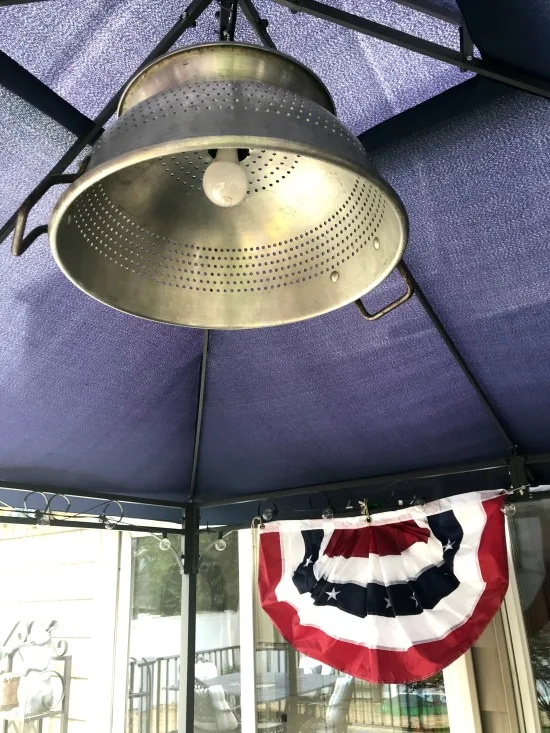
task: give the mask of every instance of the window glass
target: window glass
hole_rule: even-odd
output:
[[[389,731],[396,733],[415,730],[432,731],[449,731],[449,722],[442,673],[428,680],[408,685],[373,684],[338,671],[317,660],[299,653],[286,643],[261,607],[258,591],[255,595],[256,643],[256,695],[258,731],[274,733],[353,733]]]
[[[303,731],[341,733],[348,731],[355,733],[386,730],[394,732],[418,730],[427,731],[449,731],[449,725],[442,673],[425,681],[407,685],[387,685],[373,684],[341,673],[313,659],[301,655],[282,641],[266,615],[262,613],[260,638],[257,643],[256,690],[258,730],[272,730],[278,723],[281,732],[296,733]]]
[[[315,731],[337,733],[387,730],[392,732],[419,730],[445,732],[449,726],[442,675],[414,685],[374,685],[350,677],[298,653],[283,640],[259,605],[254,568],[255,552],[248,532],[228,535],[220,545],[215,538],[202,535],[200,542],[200,570],[198,579],[195,681],[195,730],[250,731],[253,724],[246,708],[253,696],[248,686],[252,685],[256,703],[255,722],[259,733],[293,733]],[[248,626],[242,625],[247,603],[253,604],[253,622]],[[250,636],[250,647],[239,635],[239,625]],[[255,679],[248,670],[254,660]],[[248,658],[248,647],[253,659]]]
[[[239,612],[239,560],[237,531],[222,536],[207,532],[200,535],[199,543],[199,571],[197,579],[197,604],[194,675],[195,679],[195,698],[194,721],[195,733],[217,731],[221,732],[241,730],[241,668]]]
[[[180,679],[182,575],[180,535],[141,536],[133,540],[133,573],[126,733],[176,733],[179,724],[178,715]],[[197,591],[195,655],[195,731],[236,730],[240,724],[240,687],[238,540],[236,531],[221,539],[217,533],[205,532],[199,538],[199,571],[197,577]]]
[[[515,504],[516,512],[510,522],[511,535],[518,585],[529,645],[538,707],[543,731],[550,731],[550,585],[548,575],[550,567],[550,497],[532,502],[522,502]]]
[[[178,729],[179,680],[181,641],[181,593],[182,585],[181,536],[169,535],[144,535],[133,539],[132,552],[132,602],[130,628],[126,733],[169,733]]]
[[[233,532],[221,538],[215,533],[201,533],[199,544],[200,559],[197,580],[197,599],[194,677],[194,733],[213,731],[251,731],[253,724],[246,712],[252,686],[256,702],[256,716],[250,708],[259,733],[297,733],[302,732],[359,733],[370,731],[448,731],[449,725],[442,675],[412,685],[375,685],[350,677],[298,653],[283,640],[259,605],[253,569],[254,551],[251,542]],[[163,635],[158,631],[174,618],[171,614],[177,603],[168,590],[172,586],[176,595],[178,566],[175,552],[168,551],[159,559],[158,539],[148,538],[135,544],[132,635],[130,645],[135,658],[132,727],[127,725],[128,733],[175,733],[178,724],[177,709],[179,682],[179,634],[177,617],[169,637],[173,647],[159,647]],[[142,649],[138,653],[136,632],[139,622],[149,624],[141,639]],[[241,614],[246,614],[246,604],[253,606],[253,621],[245,628]],[[250,638],[248,647],[240,637],[246,631]],[[244,563],[251,573],[238,574]],[[254,661],[256,676],[250,674]],[[180,537],[172,539],[179,546]],[[176,660],[172,669],[170,659]]]

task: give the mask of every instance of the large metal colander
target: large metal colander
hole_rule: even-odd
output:
[[[334,117],[331,98],[317,78],[288,57],[260,48],[229,43],[183,50],[158,61],[135,78],[122,97],[119,120],[105,133],[93,152],[87,171],[63,194],[50,221],[50,239],[55,258],[68,277],[90,295],[118,309],[147,318],[184,325],[214,328],[241,328],[274,325],[308,318],[354,301],[382,281],[401,259],[406,242],[406,217],[396,194],[380,179],[361,144]],[[244,201],[233,208],[219,208],[206,197],[201,184],[204,171],[220,148],[237,148],[249,183]]]

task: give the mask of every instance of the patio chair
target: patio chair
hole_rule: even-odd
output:
[[[320,674],[322,669],[322,663],[309,657],[303,654],[300,659],[299,666],[299,670],[304,674]]]
[[[314,701],[306,703],[306,714],[298,717],[298,722],[300,733],[346,733],[348,723],[347,719],[356,679],[349,675],[345,675],[337,678],[323,717],[318,717],[314,715],[316,707],[325,705],[324,701]]]
[[[195,664],[195,677],[203,682],[214,678],[219,676],[218,670],[216,666],[213,662],[207,660],[199,659]]]
[[[195,679],[194,694],[195,707],[194,716],[194,728],[196,732],[208,731],[210,733],[222,733],[235,730],[240,726],[236,716],[226,699],[222,685],[207,686],[200,679]]]

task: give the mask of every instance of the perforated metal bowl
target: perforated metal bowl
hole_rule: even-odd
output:
[[[401,259],[406,243],[406,216],[396,194],[380,179],[358,140],[348,132],[328,109],[333,103],[319,80],[297,63],[298,75],[282,74],[279,85],[258,80],[258,53],[273,79],[272,59],[292,70],[294,61],[254,46],[248,81],[241,58],[238,80],[227,79],[212,62],[217,46],[205,54],[216,71],[197,80],[196,69],[182,85],[173,89],[173,71],[197,50],[183,51],[161,64],[158,78],[150,69],[133,81],[122,101],[122,116],[104,135],[94,151],[87,172],[66,190],[56,207],[50,223],[50,243],[59,266],[76,285],[105,304],[142,317],[176,324],[214,328],[243,328],[280,324],[312,317],[355,300],[381,282]],[[215,149],[236,148],[249,154],[242,162],[249,183],[246,199],[235,208],[220,208],[209,202],[202,189],[202,177]],[[239,59],[245,46],[223,43],[224,55]]]

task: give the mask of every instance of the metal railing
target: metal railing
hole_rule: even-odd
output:
[[[230,646],[221,648],[199,651],[195,656],[196,661],[205,661],[214,663],[218,671],[218,675],[224,675],[233,672],[240,671],[240,646]]]
[[[356,680],[347,720],[350,725],[381,728],[387,728],[391,730],[420,731],[444,733],[449,730],[445,695],[442,680],[439,685],[435,680],[409,685],[372,684],[361,680]],[[274,672],[288,673],[290,663],[295,663],[296,653],[289,649],[289,645],[284,642],[258,642],[256,646],[257,654],[257,668],[269,673]],[[324,717],[328,703],[326,698],[325,706],[321,705],[317,707],[319,717]],[[293,654],[293,659],[289,660],[289,654]]]
[[[447,712],[443,687],[433,683],[406,685],[378,685],[356,680],[348,716],[349,725],[382,728],[397,731],[435,731],[442,733],[448,730]],[[179,655],[152,658],[131,659],[129,666],[129,690],[126,723],[126,733],[178,733]],[[284,643],[259,643],[257,649],[257,663],[264,672],[286,673],[289,668],[289,646]],[[220,676],[240,671],[240,648],[235,646],[200,651],[195,656],[196,662],[212,662]],[[319,704],[317,715],[322,719],[326,711],[323,706]],[[329,691],[325,696],[327,706],[330,695]]]
[[[128,699],[126,719],[126,733],[176,733],[178,724],[179,669],[180,661],[179,655],[158,657],[131,658],[129,663],[128,680]],[[220,675],[228,674],[240,670],[240,646],[231,646],[200,651],[195,656],[195,662],[204,661],[214,663]]]

